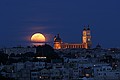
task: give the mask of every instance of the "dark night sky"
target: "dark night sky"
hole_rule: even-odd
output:
[[[8,46],[27,45],[30,43],[29,39],[32,34],[36,32],[40,32],[44,34],[48,38],[49,38],[48,42],[52,42],[53,38],[53,36],[59,33],[63,41],[64,42],[81,43],[81,38],[83,26],[89,24],[91,28],[92,32],[92,40],[93,46],[94,48],[96,44],[100,43],[104,48],[115,47],[120,47],[120,0],[0,0],[0,47]]]

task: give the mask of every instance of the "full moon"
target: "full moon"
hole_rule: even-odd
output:
[[[45,36],[43,34],[39,33],[36,33],[32,35],[31,40],[33,42],[40,43],[44,43],[45,41]]]

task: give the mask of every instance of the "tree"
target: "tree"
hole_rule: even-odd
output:
[[[35,53],[31,52],[27,52],[24,54],[22,54],[22,56],[27,57],[34,57]]]
[[[6,64],[6,63],[8,60],[8,54],[2,53],[0,53],[0,63]]]
[[[54,51],[54,50],[50,45],[46,44],[45,45],[39,46],[36,47],[36,56],[40,56],[49,58],[50,59],[55,58],[55,56],[58,57],[58,56]]]
[[[21,55],[19,54],[17,54],[16,57],[21,57]]]
[[[13,53],[11,53],[9,57],[15,57],[15,54]]]

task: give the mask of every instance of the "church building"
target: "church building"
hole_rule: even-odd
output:
[[[62,42],[62,40],[59,35],[58,33],[58,35],[54,37],[54,49],[67,49],[80,48],[84,48],[88,49],[91,48],[92,44],[91,39],[91,35],[89,25],[87,28],[85,27],[82,32],[82,42],[80,45],[79,43],[75,44],[71,44]]]

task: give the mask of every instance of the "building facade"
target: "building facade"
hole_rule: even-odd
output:
[[[71,48],[69,49],[76,48],[84,48],[88,49],[91,48],[92,44],[91,38],[91,34],[89,26],[88,27],[83,29],[82,34],[82,42],[80,45],[79,43],[75,44],[71,44],[62,42],[62,40],[59,35],[58,33],[58,35],[54,37],[54,49],[67,49]]]
[[[23,54],[29,52],[37,53],[36,52],[36,48],[32,48],[31,46],[31,48],[23,47],[17,47],[13,48],[5,48],[4,47],[3,52],[9,55],[12,53],[16,54],[14,55],[19,54]]]

